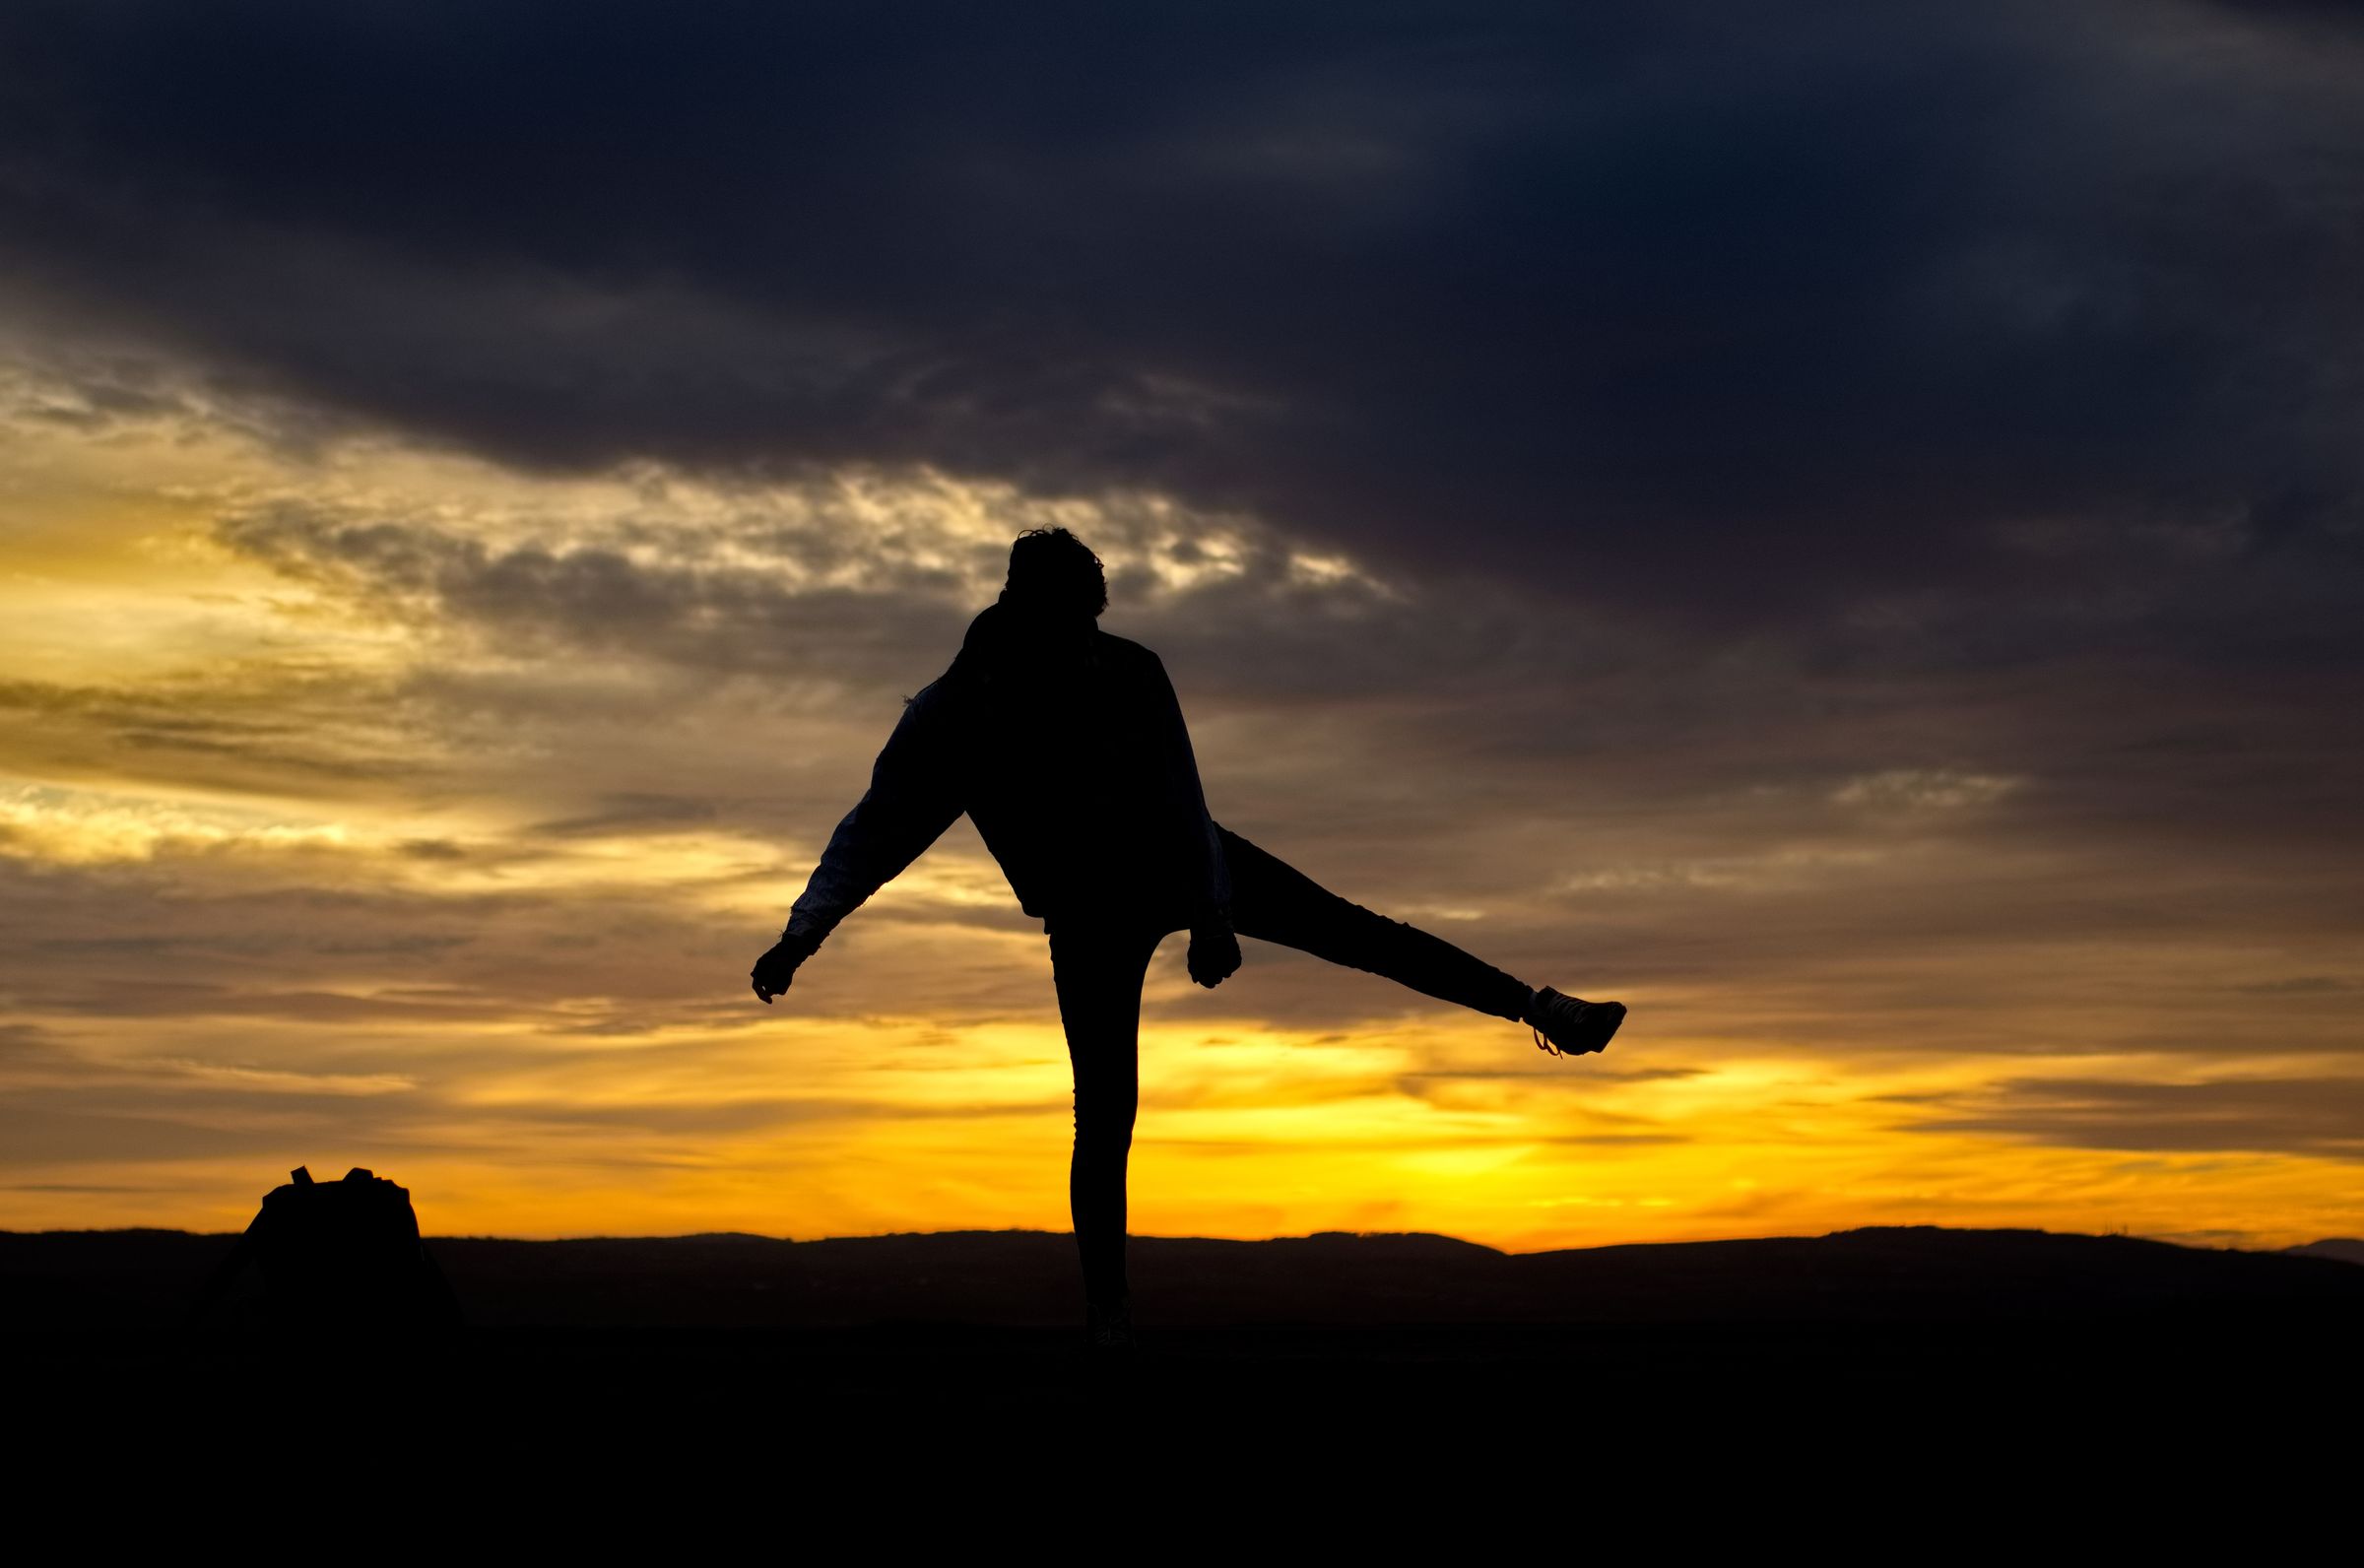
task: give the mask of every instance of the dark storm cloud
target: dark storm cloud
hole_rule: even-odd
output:
[[[2353,592],[2364,253],[2364,26],[2335,8],[2118,4],[1156,6],[323,6],[26,3],[0,21],[6,281],[26,299],[185,354],[228,387],[272,390],[531,464],[589,465],[637,454],[721,467],[925,463],[1048,493],[1149,487],[1408,562],[1568,574],[1567,586],[1765,619],[1878,592],[2103,582],[2141,543],[2044,536],[2044,528],[2220,529],[2224,553],[2200,574],[2268,642],[2279,603]]]

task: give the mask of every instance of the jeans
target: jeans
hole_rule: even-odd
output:
[[[1070,1180],[1071,1209],[1088,1301],[1112,1307],[1126,1300],[1126,1170],[1138,1100],[1137,1051],[1140,1005],[1148,961],[1175,923],[1154,917],[1099,918],[1081,916],[1046,920],[1054,981],[1074,1075],[1076,1134]],[[1294,947],[1336,963],[1384,976],[1431,997],[1518,1022],[1530,998],[1527,985],[1435,936],[1347,901],[1247,840],[1217,826],[1230,871],[1233,926],[1237,934]]]

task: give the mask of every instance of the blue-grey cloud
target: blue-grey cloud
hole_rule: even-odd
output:
[[[1980,1093],[1949,1098],[1946,1114],[1914,1124],[1919,1131],[1998,1133],[2072,1146],[2174,1151],[2300,1151],[2331,1158],[2364,1160],[2364,1078],[2235,1078],[2184,1083],[2039,1078],[2012,1078]]]
[[[2281,608],[2356,587],[2364,26],[2339,8],[2155,4],[1534,5],[973,7],[936,1],[792,8],[427,4],[356,8],[246,0],[221,5],[25,3],[0,22],[0,211],[12,293],[188,356],[220,379],[535,464],[589,465],[641,454],[726,468],[922,463],[1051,493],[1148,486],[1397,559],[1530,573],[1730,621],[1903,590],[2096,585],[2157,552],[2136,535],[2216,527],[2219,555],[2184,565],[2262,639],[2289,633]]]

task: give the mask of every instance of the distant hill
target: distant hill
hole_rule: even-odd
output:
[[[2330,1259],[2354,1264],[2364,1264],[2364,1239],[2348,1238],[2329,1238],[2286,1249],[2287,1255]]]
[[[2152,1241],[2033,1231],[1883,1226],[1806,1238],[1618,1246],[1513,1255],[1435,1234],[1326,1234],[1263,1241],[1138,1237],[1132,1245],[1137,1310],[1145,1327],[1264,1327],[1774,1325],[2059,1321],[2225,1311],[2344,1315],[2364,1310],[2364,1274],[2342,1261],[2357,1242],[2325,1242],[2284,1254],[2200,1250]],[[1065,1233],[993,1230],[792,1242],[743,1235],[544,1241],[437,1237],[429,1242],[472,1323],[490,1328],[827,1328],[925,1323],[1004,1327],[1069,1325],[1078,1314],[1074,1245]],[[0,1323],[17,1330],[132,1328],[169,1322],[234,1238],[168,1231],[0,1233]]]

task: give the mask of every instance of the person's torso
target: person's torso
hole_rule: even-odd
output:
[[[958,693],[968,773],[965,797],[968,814],[1027,912],[1040,918],[1169,913],[1179,926],[1191,910],[1204,864],[1194,856],[1195,836],[1206,832],[1187,748],[1178,746],[1161,670],[1142,645],[1095,629],[1066,656],[1009,660],[995,665]]]

